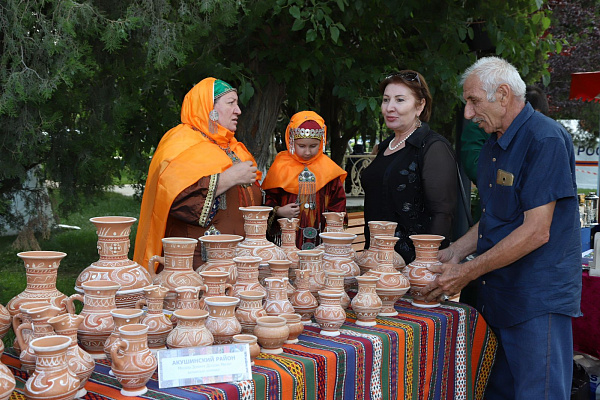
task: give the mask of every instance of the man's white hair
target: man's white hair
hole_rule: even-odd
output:
[[[475,74],[480,80],[482,84],[482,89],[486,92],[488,101],[492,102],[496,102],[496,91],[501,84],[507,84],[511,89],[515,96],[525,102],[526,85],[516,68],[504,59],[497,57],[491,56],[481,58],[472,65],[466,69],[461,78],[460,84],[463,85],[466,80],[470,75]]]

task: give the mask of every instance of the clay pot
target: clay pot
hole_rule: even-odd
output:
[[[358,265],[354,262],[354,258],[351,245],[357,235],[344,232],[335,232],[331,233],[321,233],[320,235],[323,240],[324,248],[325,252],[323,256],[323,271],[334,270],[343,272],[345,276],[345,287],[349,288],[356,283],[355,276],[359,276],[360,272]]]
[[[112,370],[115,376],[122,386],[121,394],[125,396],[140,396],[147,392],[146,384],[157,368],[157,361],[148,347],[148,337],[147,339],[148,326],[141,324],[130,324],[119,328],[120,337],[111,347]]]
[[[279,316],[286,319],[286,323],[289,330],[289,334],[287,338],[284,343],[289,344],[294,344],[299,342],[298,336],[304,331],[304,324],[302,323],[300,314],[294,313],[284,313]]]
[[[36,366],[25,383],[24,392],[25,398],[36,400],[45,400],[49,399],[56,400],[69,400],[74,398],[79,389],[80,382],[74,372],[69,369],[67,362],[67,353],[71,340],[69,337],[56,335],[34,339],[29,343],[36,356]]]
[[[341,304],[344,309],[347,309],[351,302],[350,298],[346,292],[344,288],[345,273],[341,271],[333,270],[325,270],[325,281],[324,290],[329,290],[338,291],[342,293]]]
[[[154,285],[149,285],[144,288],[144,298],[137,302],[136,308],[142,308],[143,304],[147,306],[147,310],[146,314],[141,320],[141,324],[148,326],[147,336],[148,340],[148,347],[154,351],[166,348],[166,341],[168,334],[173,330],[173,325],[169,318],[163,312],[163,306],[165,297],[169,291],[166,287]]]
[[[302,250],[298,252],[299,260],[299,269],[310,271],[309,278],[309,290],[313,295],[317,295],[318,291],[324,289],[325,275],[323,269],[323,258],[324,250],[316,250]]]
[[[315,310],[318,306],[318,301],[309,290],[310,284],[310,277],[311,271],[306,269],[295,269],[296,277],[296,290],[290,298],[290,302],[294,308],[295,312],[301,315],[301,319],[304,324],[306,324],[310,322]]]
[[[230,273],[228,272],[217,270],[211,270],[207,271],[201,271],[200,274],[204,283],[201,287],[204,292],[199,302],[200,309],[208,310],[205,304],[205,298],[210,297],[226,296],[230,294],[233,287],[228,281]]]
[[[233,336],[233,343],[247,343],[249,346],[249,352],[251,361],[251,365],[254,366],[256,357],[260,354],[261,349],[257,342],[257,336],[250,334],[239,334]]]
[[[11,370],[7,367],[0,361],[0,400],[8,400],[16,386],[16,381],[14,376]],[[0,339],[0,356],[4,351],[4,343]]]
[[[31,322],[20,325],[15,332],[16,337],[22,350],[19,356],[21,363],[21,369],[31,375],[36,366],[36,355],[30,345],[33,339],[56,335],[53,329],[48,322],[49,319],[59,314],[60,309],[49,304],[44,304],[43,306],[34,308],[27,308],[27,304],[21,307],[22,312],[28,315]],[[32,330],[29,343],[26,342],[22,332],[26,329]]]
[[[10,314],[6,308],[1,304],[0,305],[0,341],[2,340],[5,335],[8,331],[11,325],[11,318]]]
[[[177,295],[175,289],[182,286],[191,286],[198,287],[202,284],[202,280],[193,269],[193,257],[198,241],[192,238],[176,237],[162,238],[164,257],[157,255],[150,258],[148,268],[152,277],[152,284],[162,286],[169,290],[165,297],[163,306],[166,310],[173,311],[175,307]],[[165,265],[163,269],[159,274],[155,274],[155,262]]]
[[[380,278],[373,276],[359,276],[356,277],[358,284],[358,291],[351,303],[352,307],[356,314],[357,318],[356,325],[363,326],[376,326],[376,318],[382,307],[382,301],[377,294],[376,289],[376,285]]]
[[[290,276],[287,276],[291,279],[295,278],[294,270],[298,268],[299,262],[298,254],[299,249],[296,245],[296,232],[298,228],[299,220],[298,218],[281,218],[277,220],[280,226],[281,232],[281,245],[280,247],[284,252],[291,263],[290,268]]]
[[[176,301],[175,310],[194,309],[201,310],[199,296],[201,288],[200,287],[186,286],[175,288],[176,296]],[[176,327],[178,322],[176,317],[173,313],[170,319],[174,327]]]
[[[262,300],[265,296],[261,291],[243,291],[239,293],[240,302],[235,314],[242,327],[242,333],[249,334],[253,333],[257,318],[267,315],[262,303]]]
[[[287,296],[287,286],[288,278],[276,278],[270,277],[265,279],[267,287],[267,295],[264,307],[267,315],[279,315],[283,313],[294,313],[294,309]]]
[[[60,262],[66,255],[66,253],[53,251],[29,251],[17,253],[17,256],[23,260],[26,272],[27,284],[25,290],[14,297],[7,303],[6,308],[12,317],[19,312],[21,305],[29,303],[37,303],[44,302],[55,307],[59,308],[61,313],[67,312],[62,301],[67,297],[56,288],[56,281],[58,269]]]
[[[232,337],[237,334],[240,334],[242,328],[240,323],[235,316],[235,308],[240,301],[237,297],[221,296],[219,297],[209,297],[204,300],[208,308],[209,315],[206,322],[206,326],[212,334],[214,338],[214,344],[227,344],[232,342]]]
[[[111,311],[117,309],[116,304],[115,297],[120,285],[114,282],[105,280],[92,280],[81,284],[85,295],[75,294],[69,297],[66,302],[68,311],[74,314],[75,310],[73,301],[78,300],[84,304],[82,309],[80,315],[84,316],[84,320],[80,325],[78,329],[78,337],[81,347],[91,355],[95,359],[105,359],[104,344],[114,329],[114,323]]]
[[[94,262],[80,273],[75,284],[75,290],[79,293],[84,293],[83,283],[95,280],[108,280],[120,284],[115,299],[118,308],[133,308],[135,304],[143,295],[142,288],[151,283],[151,277],[145,266],[141,266],[127,257],[130,247],[130,236],[131,227],[137,219],[132,217],[116,216],[91,217],[90,221],[96,226],[98,238],[97,245],[99,260]]]
[[[261,347],[261,352],[268,354],[280,354],[284,352],[282,347],[289,334],[289,329],[285,318],[278,316],[265,316],[257,319],[257,324],[254,330],[254,335],[256,336]]]
[[[260,283],[258,279],[259,275],[259,265],[262,260],[260,257],[235,257],[233,259],[237,273],[237,279],[233,286],[233,289],[231,295],[235,297],[239,297],[239,294],[243,291],[259,291],[266,295],[266,290]]]
[[[325,212],[321,214],[325,217],[326,223],[325,232],[344,232],[344,226],[343,228],[344,219],[346,212]]]
[[[108,360],[110,360],[110,349],[114,343],[120,336],[118,329],[122,326],[129,324],[139,324],[144,312],[143,310],[134,308],[135,309],[119,309],[111,310],[111,314],[113,318],[114,323],[114,327],[113,331],[106,340],[104,344],[104,352]]]
[[[53,328],[57,335],[61,335],[69,337],[71,341],[67,351],[67,363],[68,367],[77,377],[79,381],[79,389],[74,397],[80,398],[86,395],[87,391],[84,387],[94,370],[95,362],[91,356],[78,345],[77,334],[78,328],[83,321],[84,317],[80,315],[64,314],[49,319],[48,322]]]
[[[339,329],[343,324],[345,322],[346,314],[341,305],[342,294],[338,291],[322,290],[318,292],[320,304],[316,310],[314,315],[316,322],[320,325],[321,329],[320,334],[333,337],[341,335]]]
[[[376,259],[376,256],[379,249],[379,245],[374,238],[377,236],[382,236],[393,237],[397,226],[397,222],[383,221],[368,221],[370,236],[369,248],[358,254],[356,256],[355,260],[360,269],[362,275],[363,274],[367,273],[370,269],[378,266],[379,264]],[[405,261],[395,250],[393,253],[393,266],[398,270],[403,270],[405,266]]]
[[[233,259],[236,255],[236,249],[238,245],[244,238],[238,235],[224,234],[206,235],[199,238],[202,246],[202,254],[206,256],[207,261],[198,268],[198,272],[205,271],[220,271],[228,273],[228,283],[232,285],[237,281],[237,273]]]
[[[179,322],[175,328],[170,332],[167,338],[166,344],[169,349],[176,348],[182,348],[213,345],[214,337],[205,325],[206,320],[208,316],[208,311],[197,309],[182,309],[174,311],[174,315]]]
[[[50,304],[46,302],[41,302],[39,303],[27,303],[20,306],[20,311],[12,317],[12,327],[15,334],[15,338],[13,342],[13,348],[16,354],[20,354],[22,350],[23,350],[19,344],[18,336],[16,338],[16,333],[19,326],[23,324],[29,324],[21,330],[22,342],[26,344],[30,342],[33,332],[31,323],[32,321],[30,315],[27,311],[28,310],[41,307],[45,307]]]
[[[289,271],[292,263],[288,260],[270,260],[268,263],[271,275],[269,277],[278,278],[287,278],[286,291],[288,298],[294,293],[295,289],[289,282]]]
[[[411,293],[413,297],[412,304],[419,307],[432,308],[440,305],[439,301],[430,302],[426,302],[420,291],[426,286],[434,281],[438,274],[429,271],[428,267],[434,265],[441,265],[437,258],[440,244],[445,238],[439,235],[413,235],[409,236],[415,247],[416,258],[408,266],[408,276],[411,287]]]

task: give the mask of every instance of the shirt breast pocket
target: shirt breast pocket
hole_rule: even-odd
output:
[[[514,186],[508,186],[496,185],[493,191],[491,202],[486,208],[485,212],[489,212],[496,217],[505,221],[510,221],[516,218],[520,211],[520,204],[518,200],[517,192]]]

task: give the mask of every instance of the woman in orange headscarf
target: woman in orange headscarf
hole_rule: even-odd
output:
[[[262,185],[266,195],[265,205],[274,207],[268,231],[276,237],[280,233],[278,224],[273,222],[278,218],[299,218],[299,230],[296,236],[296,246],[301,249],[311,249],[320,243],[319,233],[326,227],[322,212],[346,212],[346,199],[343,184],[347,173],[323,153],[326,142],[326,126],[322,117],[311,111],[303,111],[294,115],[287,127],[285,137],[287,150],[279,153],[272,164]]]
[[[186,237],[197,238],[203,235],[220,233],[244,235],[243,219],[238,206],[261,205],[262,197],[258,182],[261,177],[253,157],[242,143],[237,141],[234,136],[237,126],[238,117],[241,113],[236,90],[228,84],[214,78],[206,78],[192,88],[184,98],[181,113],[181,124],[168,131],[161,140],[151,162],[143,197],[135,246],[134,260],[143,266],[147,266],[149,258],[162,253],[162,237]],[[194,269],[202,264],[201,249],[199,244],[194,255]]]

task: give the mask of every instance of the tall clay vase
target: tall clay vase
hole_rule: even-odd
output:
[[[369,248],[356,255],[355,261],[359,266],[360,270],[363,275],[371,269],[376,267],[379,265],[376,259],[376,255],[379,249],[375,239],[376,236],[388,236],[393,237],[397,226],[397,222],[385,221],[368,221],[370,236]],[[405,261],[398,253],[394,251],[393,256],[393,266],[398,270],[404,269],[405,265]]]
[[[36,364],[35,369],[30,375],[25,384],[24,393],[26,399],[41,400],[69,400],[74,398],[80,387],[80,382],[76,375],[68,366],[68,359],[67,354],[72,339],[67,336],[56,335],[34,339],[29,343],[36,356]]]
[[[349,307],[351,300],[344,288],[345,272],[334,270],[325,270],[325,281],[324,290],[331,290],[338,291],[342,293],[341,304],[344,309],[346,309]]]
[[[309,289],[310,285],[310,276],[312,272],[307,269],[295,269],[296,279],[296,289],[290,298],[290,302],[294,308],[295,312],[301,315],[301,321],[305,324],[309,323],[318,305],[318,301],[310,291]]]
[[[316,322],[320,325],[321,329],[320,334],[333,337],[341,335],[340,328],[346,320],[346,314],[341,305],[342,294],[338,291],[326,290],[321,290],[319,293],[320,305],[316,310],[314,315]]]
[[[193,257],[198,241],[192,238],[174,237],[162,238],[163,249],[164,257],[156,255],[150,258],[148,268],[152,277],[152,284],[162,286],[168,289],[164,302],[164,306],[165,310],[174,311],[176,302],[176,295],[175,288],[183,286],[194,286],[199,287],[203,282],[193,268]],[[163,264],[164,268],[159,274],[154,274],[156,262]]]
[[[36,355],[30,345],[33,339],[56,335],[54,330],[48,322],[49,319],[59,314],[60,309],[48,304],[44,304],[43,306],[35,308],[27,308],[22,306],[21,310],[29,316],[31,323],[22,324],[18,327],[15,333],[17,339],[22,350],[19,356],[21,364],[21,369],[31,375],[36,365]],[[24,329],[28,329],[32,331],[29,343],[26,343],[23,334]]]
[[[24,291],[15,296],[7,303],[6,307],[11,316],[19,313],[21,305],[28,303],[37,303],[44,302],[60,309],[62,313],[66,312],[65,305],[61,302],[67,297],[56,288],[56,282],[57,274],[60,262],[66,255],[66,253],[53,251],[29,251],[17,253],[17,256],[23,260],[26,272],[27,285]]]
[[[133,308],[136,302],[143,294],[142,288],[152,282],[149,272],[142,266],[128,258],[128,254],[130,247],[130,235],[131,227],[137,219],[132,217],[116,216],[91,217],[90,221],[96,226],[98,238],[97,245],[99,260],[94,262],[80,273],[75,284],[75,290],[80,293],[84,292],[82,284],[86,282],[98,280],[107,280],[112,281],[120,285],[115,300],[118,308]]]
[[[239,293],[240,302],[235,312],[236,317],[240,323],[242,328],[242,333],[249,334],[253,333],[257,318],[267,315],[262,303],[262,301],[265,296],[266,295],[259,291],[243,291]]]
[[[287,325],[287,321],[285,318],[278,316],[265,316],[257,319],[257,324],[254,330],[254,335],[256,336],[261,347],[261,352],[268,354],[280,354],[284,352],[282,347],[289,334],[289,329]]]
[[[318,291],[324,289],[325,275],[323,268],[323,257],[324,251],[312,249],[313,250],[302,250],[298,252],[299,258],[299,269],[310,271],[309,278],[309,291],[315,296],[317,295]]]
[[[237,279],[237,273],[233,259],[236,255],[236,249],[238,245],[244,238],[238,235],[224,234],[206,235],[199,238],[201,242],[203,256],[205,253],[207,261],[198,268],[198,272],[205,271],[211,271],[216,270],[228,273],[228,284],[234,284]]]
[[[427,302],[421,294],[421,290],[436,279],[437,274],[429,271],[428,267],[434,265],[441,265],[437,258],[440,244],[446,238],[439,235],[431,235],[423,234],[421,235],[413,235],[409,236],[415,247],[416,258],[408,266],[408,276],[411,286],[411,294],[413,295],[412,304],[419,307],[430,308],[439,306],[440,302]]]
[[[240,297],[240,293],[243,291],[258,291],[266,295],[266,290],[259,281],[259,265],[262,260],[260,257],[245,256],[247,257],[236,257],[233,259],[237,272],[237,279],[233,286],[231,295],[235,297]]]
[[[7,367],[0,361],[0,400],[8,400],[16,386],[16,381],[14,376],[11,370]],[[0,354],[4,353],[4,343],[0,339]]]
[[[288,326],[289,332],[288,338],[286,339],[284,343],[289,344],[294,344],[299,342],[298,336],[304,331],[304,325],[301,320],[301,315],[296,313],[284,313],[280,315],[280,316],[286,319],[286,325]]]
[[[206,320],[208,316],[208,311],[197,309],[183,309],[173,312],[179,322],[175,328],[168,335],[166,344],[169,349],[205,346],[213,345],[214,337],[205,325]]]
[[[8,331],[11,325],[11,318],[10,314],[6,308],[1,304],[0,305],[0,342],[2,339]]]
[[[121,394],[125,396],[140,396],[147,392],[146,384],[157,368],[157,361],[148,347],[148,341],[147,337],[148,327],[142,324],[130,324],[119,328],[120,337],[111,347],[112,370],[115,376],[122,386]]]
[[[299,218],[281,218],[277,220],[280,226],[281,232],[281,248],[284,252],[291,263],[290,268],[290,274],[289,278],[291,279],[295,278],[294,270],[298,267],[299,263],[298,252],[300,250],[296,245],[296,236],[299,222]]]
[[[148,347],[154,351],[166,348],[166,341],[168,334],[172,331],[173,327],[172,323],[163,312],[164,298],[170,290],[166,287],[155,285],[150,285],[144,288],[144,298],[137,301],[136,308],[142,308],[143,304],[147,306],[147,311],[145,316],[141,319],[141,323],[148,327],[147,335],[148,343]]]
[[[351,244],[358,235],[344,232],[320,233],[324,245],[323,266],[323,270],[335,270],[344,272],[345,286],[347,289],[356,283],[355,277],[360,275],[360,270],[354,259]]]
[[[114,329],[114,323],[111,311],[117,309],[116,304],[115,297],[120,285],[112,281],[100,280],[95,280],[82,283],[84,295],[74,294],[67,299],[67,308],[73,314],[75,309],[72,301],[77,300],[83,302],[83,308],[80,314],[85,317],[78,329],[78,337],[81,347],[91,355],[95,359],[105,359],[104,344]]]
[[[267,295],[264,307],[267,314],[276,316],[285,313],[294,313],[294,309],[287,296],[287,286],[288,278],[276,278],[270,277],[265,279],[267,286]]]
[[[289,277],[289,271],[291,267],[291,261],[287,260],[270,260],[268,263],[270,271],[270,277],[277,278],[287,278],[286,291],[288,298],[293,294],[295,290],[294,286],[291,285]]]
[[[57,335],[62,335],[70,338],[71,342],[67,350],[67,360],[68,368],[76,375],[80,382],[78,390],[75,397],[80,398],[86,395],[87,391],[84,387],[94,370],[95,362],[91,356],[78,345],[77,334],[77,330],[79,326],[83,321],[84,317],[80,315],[64,314],[49,319],[48,322],[54,329]]]
[[[118,329],[122,326],[130,324],[139,324],[144,312],[144,311],[140,309],[135,308],[133,309],[116,309],[111,311],[114,323],[114,330],[106,340],[104,344],[104,352],[108,360],[110,360],[110,349],[114,343],[120,336]]]
[[[376,318],[381,309],[383,304],[376,291],[376,285],[379,279],[378,277],[372,276],[358,276],[357,278],[358,286],[358,292],[352,300],[351,303],[352,308],[357,315],[356,325],[363,326],[376,326]]]
[[[252,334],[239,334],[233,336],[233,343],[247,343],[249,346],[249,350],[251,362],[251,366],[255,365],[255,361],[256,357],[260,354],[261,349],[257,342],[257,337]]]
[[[218,270],[210,270],[208,271],[201,271],[200,274],[204,283],[201,287],[203,294],[199,301],[200,309],[208,310],[204,300],[208,297],[214,297],[230,295],[233,287],[228,281],[231,273]]]
[[[186,286],[182,286],[175,289],[176,295],[176,300],[175,311],[179,310],[190,309],[201,309],[200,304],[200,300],[199,296],[201,287]],[[177,317],[173,314],[171,317],[171,321],[174,327],[176,327],[178,322]]]
[[[235,316],[235,308],[240,301],[238,298],[229,296],[222,296],[218,297],[209,297],[204,300],[208,308],[209,315],[206,322],[206,326],[213,336],[215,344],[228,344],[232,342],[232,337],[237,334],[241,333],[242,328],[240,323]]]

